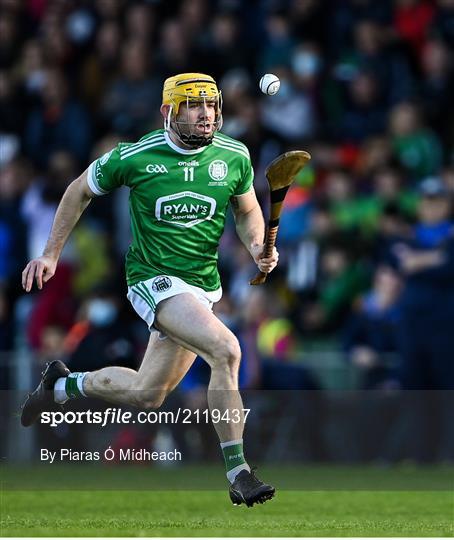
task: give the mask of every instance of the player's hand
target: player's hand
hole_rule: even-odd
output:
[[[256,245],[251,247],[251,254],[260,271],[266,273],[270,273],[277,265],[279,257],[279,253],[275,247],[273,247],[273,252],[270,258],[263,258],[262,255],[265,245]]]
[[[49,257],[41,256],[29,262],[22,273],[22,287],[26,292],[30,292],[31,289],[35,280],[37,285],[38,289],[42,289],[44,283],[46,283],[55,274],[57,263],[57,261]]]

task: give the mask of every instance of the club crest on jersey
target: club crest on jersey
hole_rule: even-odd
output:
[[[152,282],[152,290],[155,292],[163,292],[167,290],[172,287],[172,282],[170,278],[166,276],[157,276]]]
[[[191,191],[185,191],[170,195],[161,197],[156,200],[155,211],[155,218],[159,221],[171,224],[180,227],[184,227],[188,228],[194,226],[203,221],[210,220],[214,214],[216,207],[216,200],[210,197]]]
[[[210,163],[208,168],[208,172],[211,178],[216,181],[221,181],[225,179],[228,173],[228,167],[226,162],[222,160],[215,160]]]

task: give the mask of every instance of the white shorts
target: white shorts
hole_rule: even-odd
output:
[[[173,276],[161,275],[128,287],[128,292],[127,297],[138,314],[147,324],[151,332],[158,330],[153,327],[157,305],[163,300],[184,293],[191,293],[199,302],[210,310],[212,310],[213,304],[219,301],[222,296],[222,288],[209,292],[205,291],[198,287],[188,284],[178,277]]]

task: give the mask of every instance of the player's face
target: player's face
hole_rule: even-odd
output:
[[[181,131],[188,135],[193,134],[206,137],[211,137],[215,129],[216,111],[216,102],[213,100],[202,100],[200,101],[192,100],[187,103],[182,103],[179,108],[179,112],[176,119],[179,123]]]

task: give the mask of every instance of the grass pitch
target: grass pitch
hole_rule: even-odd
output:
[[[55,489],[55,485],[44,486],[44,490],[27,489],[25,484],[12,482],[14,470],[4,475],[3,488],[0,493],[1,525],[1,536],[236,536],[452,536],[454,532],[454,491],[444,489],[449,483],[430,491],[374,490],[337,490],[327,487],[325,491],[280,489],[274,500],[250,509],[243,506],[233,507],[228,498],[227,490],[132,490],[118,490],[104,486],[104,490],[86,490],[71,486],[71,478],[92,480],[93,476],[85,469],[59,468],[59,487],[70,486],[67,490]],[[143,468],[109,468],[95,481],[100,482],[104,474],[114,481],[116,476],[123,477],[146,476],[152,472]],[[163,477],[171,478],[188,474],[187,479],[200,473],[203,468],[191,472],[174,470],[162,471]],[[376,473],[369,468],[348,468],[364,480]],[[322,473],[328,476],[339,476],[339,469],[325,467]],[[269,468],[265,477],[279,478],[279,468]],[[309,470],[295,467],[294,472],[310,477]],[[382,472],[382,476],[396,473]],[[208,477],[214,473],[208,468]],[[42,470],[38,469],[36,480]]]

